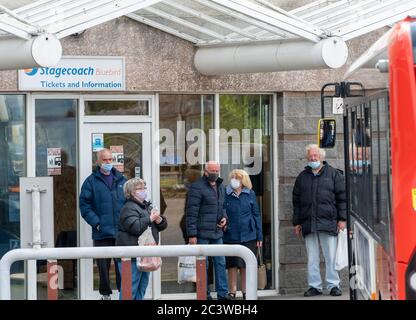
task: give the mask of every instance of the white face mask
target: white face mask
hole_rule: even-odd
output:
[[[240,188],[241,185],[241,181],[237,179],[233,178],[232,178],[230,182],[230,184],[232,188],[233,189],[235,190]]]

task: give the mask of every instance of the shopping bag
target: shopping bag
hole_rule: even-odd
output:
[[[138,257],[136,260],[137,267],[139,271],[146,272],[151,272],[156,270],[160,268],[162,261],[160,257]],[[152,233],[151,227],[148,227],[142,234],[138,239],[138,245],[141,246],[154,246],[158,245],[154,239]]]
[[[348,249],[347,230],[346,228],[343,230],[338,232],[337,252],[336,250],[335,268],[338,272],[339,271],[347,267],[348,267]]]
[[[196,282],[196,257],[194,256],[180,256],[178,259],[178,283],[181,284],[187,282]]]
[[[257,250],[257,256],[259,264],[258,265],[258,270],[257,274],[258,278],[258,289],[261,290],[265,289],[267,285],[267,276],[266,267],[264,263],[263,264],[263,259],[261,247],[258,247]]]

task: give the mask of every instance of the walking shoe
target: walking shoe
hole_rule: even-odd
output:
[[[233,300],[235,299],[231,299],[228,293],[227,295],[219,297],[218,298],[217,300]]]
[[[333,296],[341,296],[342,294],[342,290],[341,292],[340,288],[336,287],[333,287],[330,291],[330,295]]]
[[[103,295],[101,298],[101,300],[111,300],[111,296],[109,295]]]
[[[236,298],[236,293],[230,293],[232,292],[228,293],[229,300],[235,300]]]
[[[322,291],[317,289],[313,287],[310,287],[304,294],[305,297],[310,297],[315,296],[322,295]]]

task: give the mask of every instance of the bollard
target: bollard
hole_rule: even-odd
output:
[[[122,285],[121,283],[122,289],[122,300],[132,300],[132,267],[131,258],[123,258],[121,259],[122,263],[121,277]]]
[[[59,276],[58,269],[57,260],[47,260],[47,294],[48,300],[58,300],[58,296]]]
[[[197,256],[196,259],[196,284],[197,296],[197,300],[207,300],[207,278],[206,261],[206,257],[202,256]]]

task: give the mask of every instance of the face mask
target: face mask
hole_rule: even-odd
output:
[[[105,172],[110,172],[112,170],[113,166],[112,164],[102,164],[101,167]]]
[[[232,178],[230,182],[230,184],[232,188],[232,189],[236,190],[236,189],[240,188],[241,184],[241,181],[237,179],[233,178]]]
[[[320,161],[316,161],[314,162],[308,162],[308,166],[312,168],[314,170],[319,168],[321,164],[321,162]]]
[[[219,176],[219,174],[212,173],[208,173],[208,180],[211,182],[216,182]]]
[[[147,198],[147,191],[145,190],[139,190],[141,191],[136,191],[135,194],[136,198],[142,201],[146,200]]]

